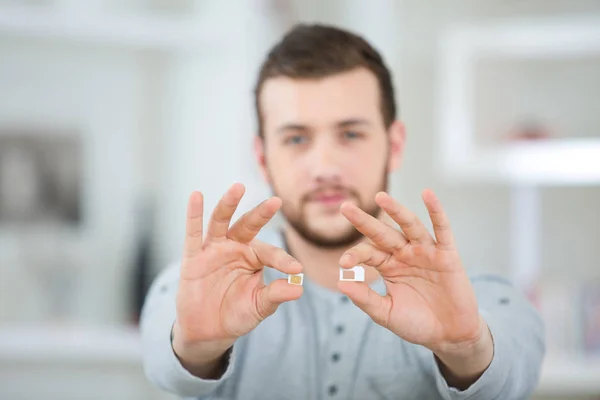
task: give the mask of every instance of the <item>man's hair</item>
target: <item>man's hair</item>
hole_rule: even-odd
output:
[[[396,107],[391,74],[380,55],[368,42],[358,35],[338,28],[316,24],[312,25],[299,24],[287,33],[278,44],[273,47],[262,64],[254,92],[255,103],[258,125],[258,135],[263,136],[263,121],[259,100],[262,88],[267,79],[282,76],[297,79],[319,79],[361,67],[366,68],[374,74],[378,82],[380,94],[380,105],[384,123],[387,129],[396,118]]]

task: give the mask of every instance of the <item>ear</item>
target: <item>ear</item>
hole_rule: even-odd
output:
[[[264,138],[260,137],[257,133],[254,140],[254,154],[261,174],[265,182],[270,183],[270,179],[266,163],[265,148]]]
[[[405,126],[401,121],[395,120],[390,127],[388,131],[389,145],[390,144],[388,158],[389,156],[388,165],[388,174],[394,171],[400,167],[403,157],[404,148],[406,136]]]

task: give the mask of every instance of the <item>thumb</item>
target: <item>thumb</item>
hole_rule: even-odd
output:
[[[287,301],[296,300],[301,297],[303,290],[302,286],[289,284],[286,279],[276,279],[268,285],[261,288],[257,291],[256,300],[256,309],[261,321],[274,313],[277,309],[279,305]]]
[[[353,282],[341,281],[337,283],[340,291],[351,299],[353,303],[367,314],[377,323],[385,327],[388,326],[389,313],[391,308],[391,302],[389,297],[380,295],[376,292],[367,284],[363,282]]]

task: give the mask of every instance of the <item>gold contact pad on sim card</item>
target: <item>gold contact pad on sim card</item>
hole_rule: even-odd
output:
[[[299,285],[303,285],[303,273],[300,273],[296,274],[292,274],[288,275],[288,283],[290,284]]]

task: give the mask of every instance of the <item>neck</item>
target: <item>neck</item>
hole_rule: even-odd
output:
[[[307,241],[302,237],[292,228],[287,223],[283,231],[287,244],[289,253],[302,264],[305,277],[319,285],[334,291],[338,291],[337,284],[339,281],[339,260],[345,251],[351,248],[355,244],[345,247],[331,249],[321,247]],[[379,275],[375,268],[369,267],[365,267],[365,282],[370,283],[376,280]]]

